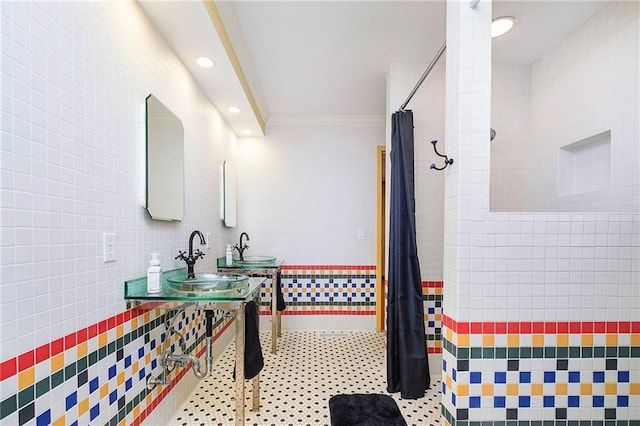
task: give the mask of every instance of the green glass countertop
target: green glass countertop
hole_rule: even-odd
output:
[[[279,267],[274,257],[273,260],[269,261],[241,262],[238,258],[234,258],[232,266],[226,266],[226,257],[219,257],[217,260],[217,265],[219,269],[223,269],[227,268],[232,269],[243,269],[247,270],[266,269],[275,268]]]
[[[155,301],[159,302],[168,301],[199,302],[234,302],[250,300],[254,297],[264,279],[259,277],[249,278],[246,286],[223,291],[209,292],[189,292],[176,290],[169,285],[168,278],[172,276],[186,276],[186,268],[181,268],[162,273],[161,291],[158,293],[148,293],[146,289],[147,279],[143,277],[125,281],[125,289],[124,293],[125,300],[150,301]]]

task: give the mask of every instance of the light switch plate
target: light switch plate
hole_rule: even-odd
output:
[[[116,247],[115,243],[116,239],[116,233],[103,233],[103,263],[116,262]]]

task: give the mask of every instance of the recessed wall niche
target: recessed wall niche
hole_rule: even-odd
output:
[[[608,189],[611,182],[611,130],[606,131],[564,146],[559,149],[558,164],[558,196],[564,196],[575,195]]]

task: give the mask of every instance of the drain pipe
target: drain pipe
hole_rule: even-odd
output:
[[[152,390],[158,385],[166,385],[170,384],[169,375],[172,372],[176,365],[174,362],[169,365],[167,352],[169,337],[172,333],[177,334],[180,338],[180,347],[183,352],[186,350],[186,341],[183,335],[179,331],[174,328],[174,324],[180,313],[184,312],[185,308],[180,309],[176,309],[174,315],[170,316],[173,311],[171,310],[165,314],[165,318],[164,325],[167,332],[163,346],[162,354],[160,358],[160,363],[162,367],[162,373],[156,376],[150,376],[147,381],[147,386],[148,390]],[[178,366],[182,366],[180,362]]]
[[[160,362],[163,367],[162,373],[157,376],[148,378],[147,387],[150,391],[158,385],[167,385],[171,382],[168,378],[170,372],[177,366],[182,367],[186,366],[187,362],[191,362],[193,372],[198,379],[204,379],[210,376],[213,370],[213,320],[214,314],[213,310],[205,310],[206,324],[206,354],[205,358],[206,366],[203,372],[200,368],[200,361],[196,356],[184,354],[166,354],[166,343],[161,357]],[[181,347],[184,352],[185,349],[184,336],[172,327],[177,315],[176,313],[167,332],[173,332],[179,335],[181,339]]]
[[[167,360],[175,362],[191,361],[193,372],[198,379],[205,379],[211,374],[213,365],[213,318],[214,314],[213,310],[205,310],[206,324],[206,354],[205,358],[206,366],[204,371],[200,371],[200,360],[193,355],[188,355],[184,354],[176,355],[171,354],[167,356]]]

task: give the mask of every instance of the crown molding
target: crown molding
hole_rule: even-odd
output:
[[[267,121],[267,126],[369,126],[374,127],[379,126],[383,127],[387,124],[384,115],[271,115]]]

